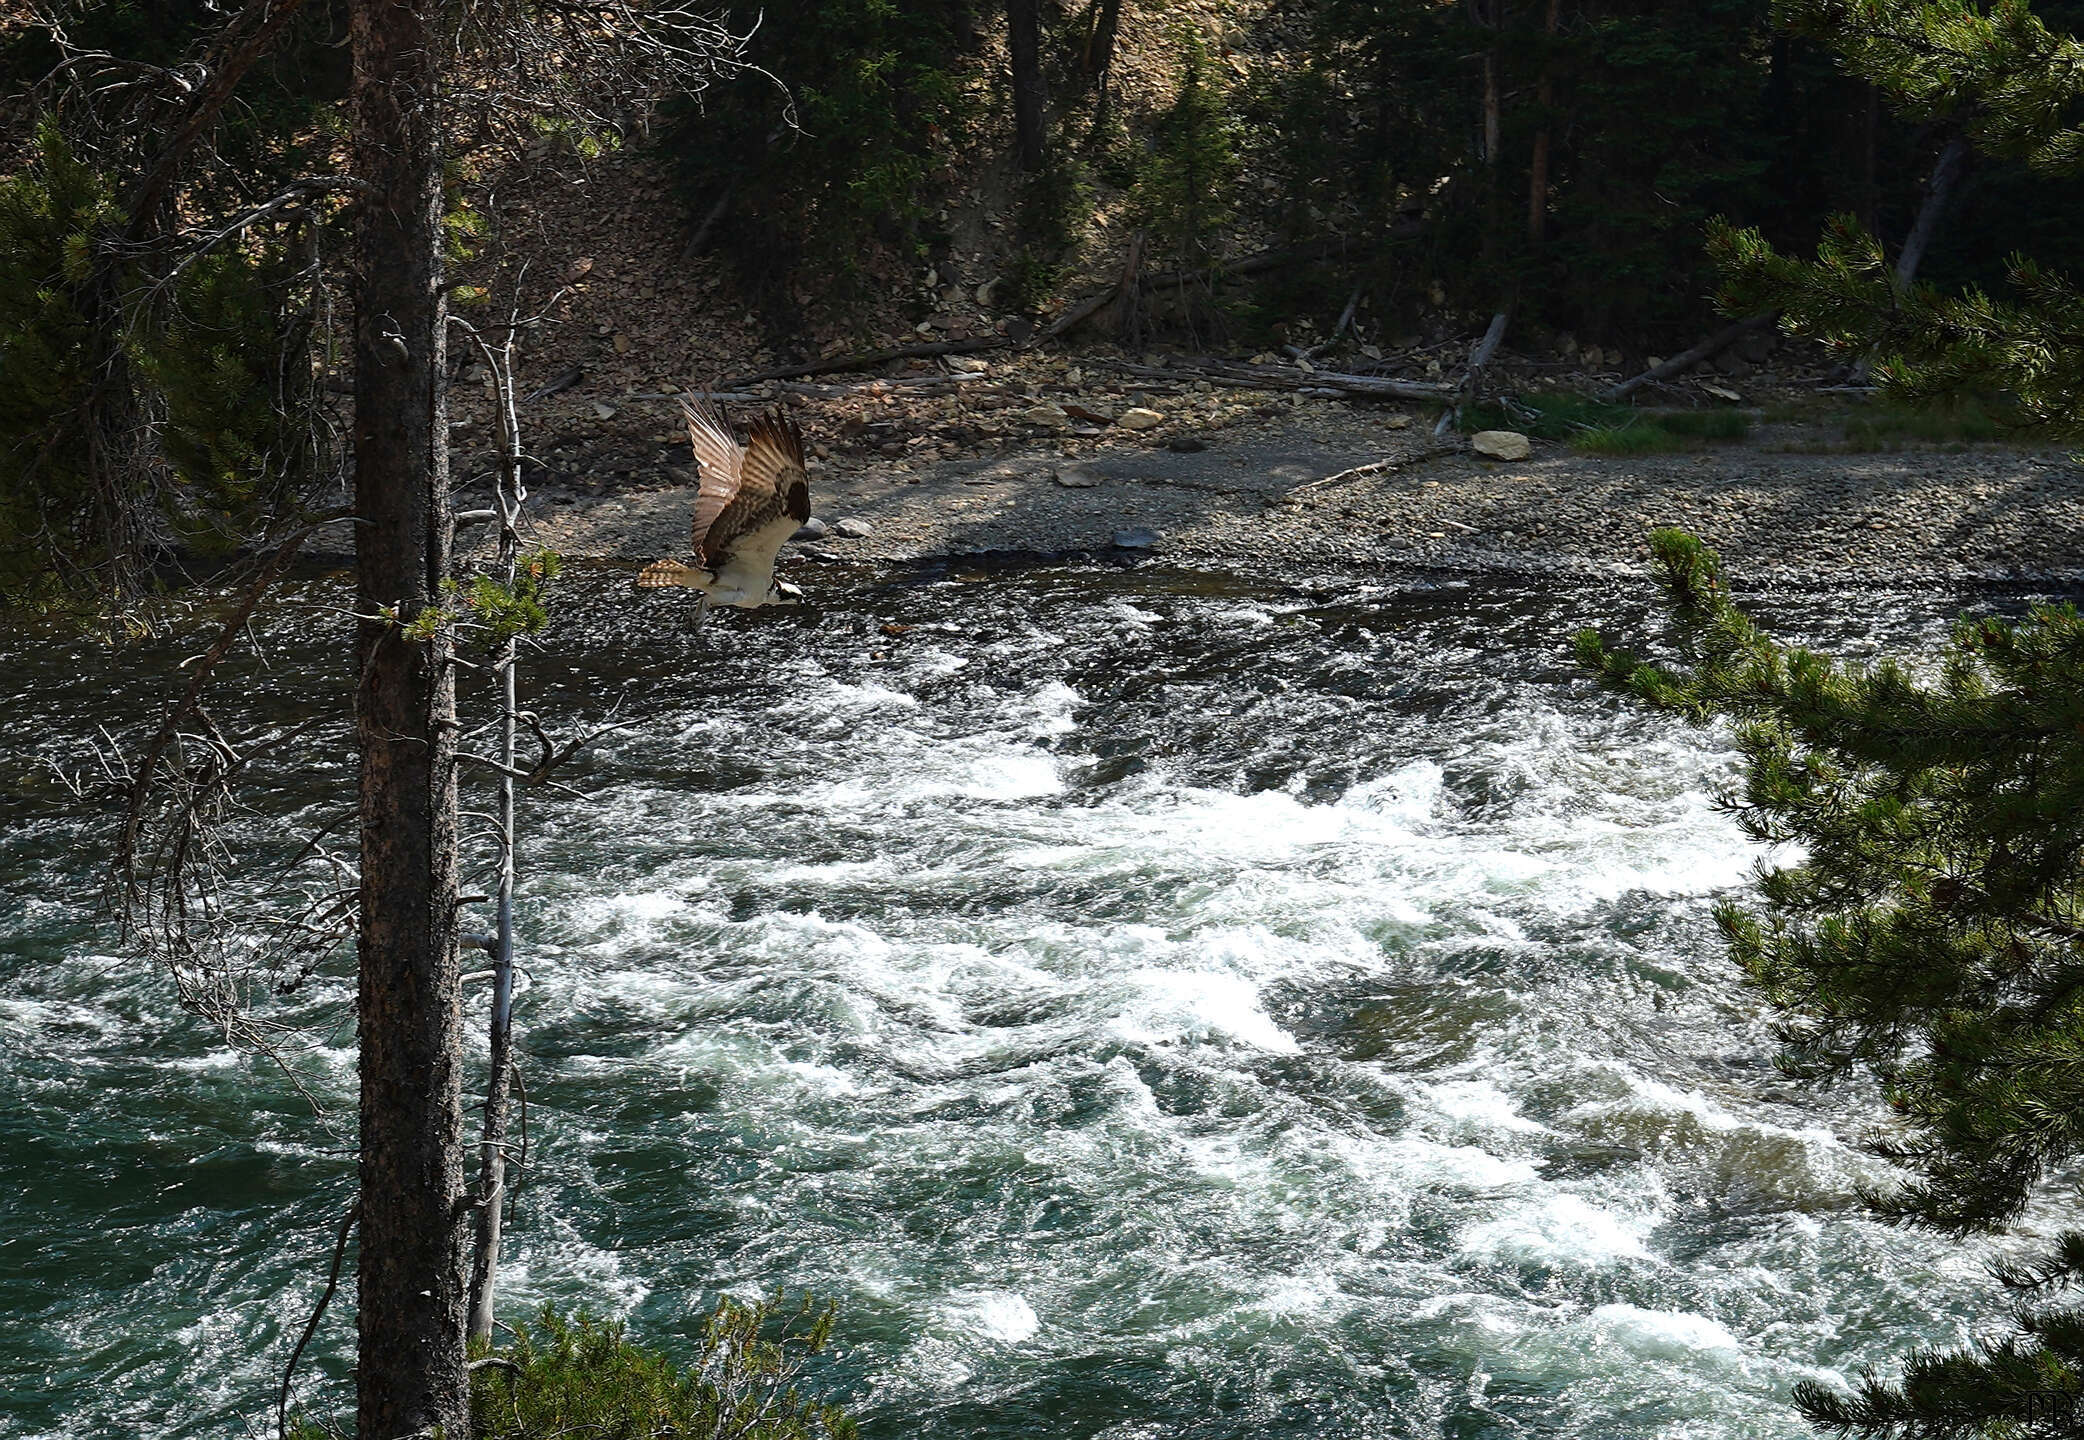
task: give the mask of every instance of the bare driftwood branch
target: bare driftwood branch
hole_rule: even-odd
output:
[[[1373,475],[1393,473],[1422,464],[1445,455],[1461,453],[1458,445],[1433,445],[1413,455],[1387,458],[1357,466],[1306,482],[1286,492],[1275,504],[1328,487]]]
[[[1605,403],[1616,403],[1643,387],[1675,377],[1713,357],[1744,336],[1772,325],[1777,321],[1779,312],[1771,311],[1747,317],[1720,330],[1697,345],[1636,376],[1608,388],[1600,397]]]
[[[1364,284],[1354,286],[1327,340],[1306,349],[1290,345],[1284,348],[1298,359],[1310,361],[1331,350],[1353,321],[1364,292]]]
[[[519,403],[528,404],[555,394],[576,384],[584,377],[584,370],[580,367],[574,366],[563,371],[540,387],[523,397]]]
[[[360,1213],[360,1201],[350,1204],[339,1225],[326,1282],[318,1300],[287,1362],[278,1396],[278,1440],[287,1440],[287,1412],[294,1374],[304,1350],[315,1333],[336,1289],[342,1268],[347,1242]]]
[[[1114,287],[1097,292],[1066,310],[1041,333],[1040,339],[1047,340],[1066,334],[1102,311],[1112,309],[1117,335],[1127,335],[1140,330],[1139,318],[1142,263],[1146,244],[1146,234],[1142,229],[1131,234],[1122,268]]]
[[[207,65],[207,79],[190,94],[185,113],[167,131],[168,137],[158,157],[131,198],[125,240],[133,244],[143,239],[157,225],[162,207],[195,146],[213,126],[247,72],[266,53],[301,8],[304,0],[252,0],[222,32]]]
[[[354,177],[307,177],[293,181],[272,197],[230,217],[182,237],[183,247],[181,256],[157,283],[163,287],[170,284],[200,260],[261,222],[279,216],[301,203],[318,196],[343,193],[371,194],[371,187]]]
[[[1510,320],[1510,306],[1494,314],[1486,330],[1472,351],[1468,368],[1454,389],[1452,403],[1436,424],[1434,431],[1436,437],[1444,435],[1457,423],[1463,408],[1474,401],[1480,391],[1484,374],[1500,346]]]
[[[283,541],[262,567],[211,644],[197,662],[187,690],[165,717],[132,769],[125,820],[117,856],[117,870],[125,898],[135,897],[137,844],[148,797],[160,763],[183,721],[196,710],[213,670],[244,633],[258,603],[299,549],[321,525],[343,517],[333,514],[306,525]]]

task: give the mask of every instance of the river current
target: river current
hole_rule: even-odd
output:
[[[1713,799],[1731,764],[1724,740],[1600,694],[1569,667],[1567,636],[1587,619],[1627,634],[1654,623],[1639,584],[1409,581],[1313,587],[1110,569],[802,575],[818,605],[691,626],[684,595],[632,596],[620,570],[567,576],[557,626],[523,684],[548,723],[623,722],[564,776],[576,794],[531,794],[523,851],[521,1044],[532,1159],[510,1231],[502,1310],[587,1306],[682,1354],[716,1294],[808,1289],[840,1303],[835,1347],[813,1374],[879,1440],[1795,1436],[1790,1388],[1956,1341],[2001,1316],[1982,1250],[1877,1223],[1854,1195],[1889,1172],[1861,1148],[1880,1112],[1869,1087],[1801,1088],[1776,1076],[1766,1018],[1724,958],[1708,912],[1759,860]],[[0,643],[0,953],[0,1437],[208,1436],[261,1427],[351,1190],[352,1034],[337,973],[278,1007],[317,1031],[295,1058],[323,1118],[266,1062],[226,1047],[176,1009],[164,979],[121,955],[93,908],[110,817],[67,802],[47,767],[73,768],[97,726],[131,735],[155,717],[194,638],[119,652],[32,629]],[[215,718],[244,734],[345,704],[337,582],[318,578],[233,669]],[[337,726],[256,777],[255,851],[334,815],[352,775]],[[1775,623],[1837,645],[1929,643],[1948,597],[1779,596]],[[341,1399],[352,1316],[345,1295],[321,1330],[299,1394],[319,1411]]]

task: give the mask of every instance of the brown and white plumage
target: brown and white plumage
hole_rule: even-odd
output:
[[[682,407],[698,469],[698,486],[691,530],[696,566],[663,560],[647,566],[635,581],[640,588],[677,586],[702,590],[709,603],[747,608],[796,602],[773,577],[778,550],[810,516],[808,478],[801,433],[793,422],[776,413],[754,419],[747,444],[740,447],[723,417],[711,406],[682,399]]]

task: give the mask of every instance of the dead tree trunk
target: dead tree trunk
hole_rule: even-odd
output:
[[[1899,255],[1895,276],[1898,290],[1907,290],[1914,282],[1925,254],[1951,200],[1954,189],[1970,157],[1971,151],[1967,141],[1958,134],[1950,138],[1935,161],[1916,219]]]
[[[498,780],[501,851],[493,956],[494,964],[489,1043],[489,1069],[481,1149],[475,1257],[471,1275],[469,1337],[474,1342],[490,1343],[506,1198],[506,1145],[510,1116],[514,988],[515,782],[517,699],[517,643],[509,637],[499,660],[502,690],[502,759],[505,769]],[[513,584],[514,567],[510,559],[506,569],[507,583]]]
[[[495,930],[490,947],[493,961],[488,1074],[481,1141],[476,1246],[471,1274],[469,1336],[472,1342],[490,1343],[507,1193],[507,1141],[513,1084],[514,904],[516,873],[516,763],[518,638],[510,635],[503,643],[496,667],[501,683],[501,745],[498,790],[499,862]],[[500,574],[509,591],[518,577],[518,520],[526,492],[523,476],[524,453],[515,395],[515,344],[520,325],[518,314],[511,319],[500,345],[494,347],[465,325],[494,376],[501,441],[501,457],[495,496]]]
[[[1527,235],[1530,248],[1539,249],[1544,239],[1552,139],[1550,111],[1555,99],[1550,59],[1545,53],[1536,92],[1536,104],[1540,113],[1530,159],[1527,218]],[[1544,31],[1547,41],[1552,45],[1559,28],[1561,0],[1548,0]]]
[[[1434,433],[1436,437],[1444,435],[1459,421],[1463,409],[1474,402],[1480,395],[1486,370],[1496,355],[1508,326],[1511,312],[1509,308],[1495,313],[1484,334],[1473,349],[1469,366],[1455,390],[1453,401],[1437,422]]]
[[[372,187],[356,223],[354,465],[359,615],[356,704],[360,765],[361,876],[359,901],[360,1183],[358,1434],[373,1440],[468,1433],[464,1243],[469,1217],[461,1130],[454,670],[444,626],[414,624],[440,600],[450,536],[446,442],[446,326],[439,229],[443,172],[436,56],[442,48],[440,0],[353,6],[353,152],[358,175]]]
[[[1106,119],[1110,96],[1111,67],[1119,29],[1121,0],[1094,0],[1083,58],[1083,69],[1088,82],[1098,86],[1094,120],[1096,127]]]
[[[1039,0],[1007,0],[1008,34],[1019,168],[1030,173],[1040,170],[1046,161],[1046,95],[1040,57],[1040,31]]]
[[[1919,211],[1901,250],[1893,273],[1895,288],[1899,296],[1906,294],[1914,284],[1923,259],[1951,201],[1954,189],[1972,154],[1970,146],[1959,134],[1951,136],[1939,154],[1926,184]],[[1870,382],[1875,356],[1871,350],[1856,362],[1849,378],[1851,384],[1864,386]]]

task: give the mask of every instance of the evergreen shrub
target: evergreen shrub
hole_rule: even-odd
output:
[[[630,1342],[621,1326],[581,1315],[568,1321],[548,1309],[518,1333],[513,1345],[473,1370],[472,1433],[476,1440],[758,1440],[853,1440],[856,1427],[840,1410],[805,1396],[796,1386],[804,1363],[829,1343],[834,1311],[808,1301],[787,1307],[779,1299],[749,1304],[722,1299],[705,1326],[694,1363],[682,1368],[659,1351]]]
[[[1224,91],[1201,37],[1190,30],[1180,35],[1178,82],[1174,102],[1158,119],[1150,154],[1135,186],[1132,209],[1138,223],[1148,230],[1154,255],[1186,268],[1209,265],[1221,257],[1226,230],[1236,211],[1235,189],[1239,171],[1235,123],[1227,109]]]
[[[710,243],[734,265],[760,304],[786,314],[795,311],[794,289],[810,279],[841,301],[862,291],[866,241],[916,259],[937,197],[933,184],[976,118],[976,100],[965,84],[966,63],[982,42],[974,0],[783,0],[766,6],[747,56],[777,83],[752,76],[709,90],[699,103],[669,105],[661,127],[661,144],[672,157],[694,225],[725,193],[730,197]]]
[[[132,264],[111,264],[105,253],[121,224],[110,179],[79,159],[51,123],[40,127],[34,163],[0,183],[0,398],[0,601],[51,597],[53,567],[72,572],[135,560],[138,549],[168,540],[207,550],[235,542],[267,518],[294,507],[316,468],[316,442],[307,405],[313,388],[308,329],[285,303],[286,263],[266,250],[220,249],[158,284]],[[119,414],[126,430],[113,436],[103,427]]]

